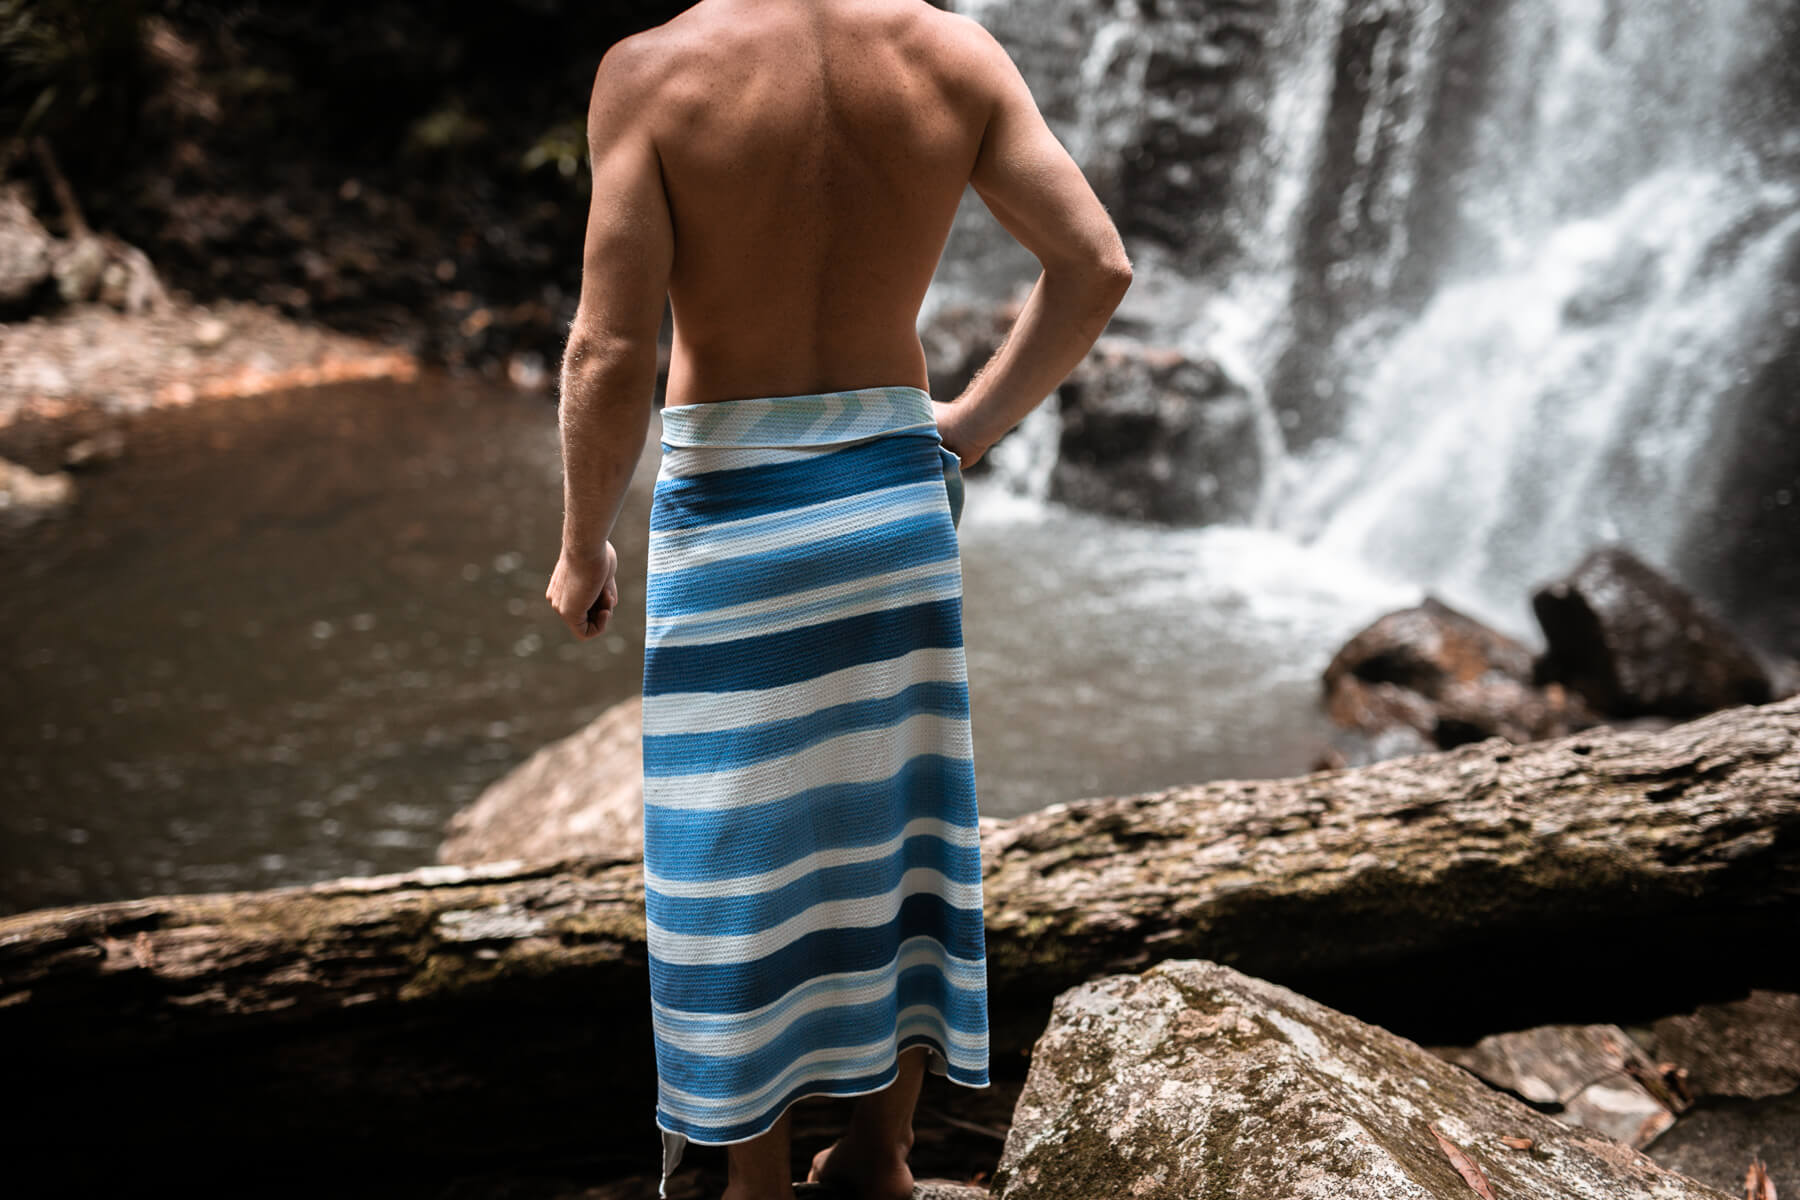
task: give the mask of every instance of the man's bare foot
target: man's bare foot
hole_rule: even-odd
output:
[[[915,1179],[906,1162],[906,1155],[897,1146],[885,1152],[870,1151],[842,1138],[814,1156],[806,1182],[822,1183],[848,1200],[911,1200]]]

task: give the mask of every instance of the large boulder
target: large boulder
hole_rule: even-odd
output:
[[[642,700],[635,696],[612,707],[577,733],[544,747],[482,792],[475,801],[451,817],[437,855],[440,863],[470,865],[489,861],[552,859],[575,855],[641,857],[643,849]]]
[[[1599,711],[1622,718],[1646,714],[1687,717],[1737,705],[1767,703],[1775,695],[1769,676],[1753,651],[1700,601],[1621,545],[1593,549],[1568,575],[1535,589],[1531,604],[1547,639],[1547,649],[1536,665],[1534,679],[1540,683],[1556,681],[1577,692]]]
[[[1062,426],[1058,458],[1050,477],[1050,498],[1084,509],[1127,517],[1175,523],[1248,522],[1257,511],[1268,462],[1267,443],[1259,427],[1258,408],[1247,391],[1213,362],[1127,338],[1104,337],[1058,390]]]
[[[1236,260],[1254,223],[1243,214],[1246,198],[1267,196],[1273,167],[1268,155],[1269,111],[1277,81],[1271,60],[1291,52],[1277,10],[1267,5],[1217,5],[1192,0],[1126,7],[1089,0],[1007,0],[979,3],[957,0],[954,7],[974,15],[1004,43],[1026,78],[1045,116],[1085,172],[1129,242],[1157,247],[1197,274]]]
[[[1168,960],[1139,975],[1112,975],[1074,987],[1057,998],[1050,1023],[1037,1044],[993,1184],[998,1200],[1084,1200],[1106,1195],[1151,1200],[1218,1196],[1241,1200],[1467,1200],[1471,1197],[1555,1197],[1577,1200],[1720,1200],[1725,1194],[1661,1166],[1614,1140],[1559,1123],[1406,1040],[1281,987],[1206,960]]]

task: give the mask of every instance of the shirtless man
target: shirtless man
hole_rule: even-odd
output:
[[[579,305],[564,355],[560,413],[566,482],[563,547],[546,596],[579,639],[603,633],[618,602],[611,531],[649,428],[664,299],[675,316],[665,402],[676,405],[898,385],[928,388],[927,365],[915,324],[965,186],[972,186],[1006,229],[1039,259],[1043,269],[1007,340],[960,397],[934,405],[942,442],[966,467],[1053,391],[1089,350],[1127,290],[1132,273],[1118,233],[1076,165],[1048,128],[1005,49],[975,21],[916,0],[705,0],[676,18],[612,46],[598,69],[587,122],[594,183]],[[869,1200],[910,1197],[911,1118],[924,1071],[924,1053],[909,1047],[894,1085],[858,1099],[848,1135],[814,1159],[812,1174]],[[767,1135],[729,1146],[729,1200],[791,1197],[787,1115]]]

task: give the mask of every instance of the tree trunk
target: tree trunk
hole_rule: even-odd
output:
[[[1800,699],[1725,711],[1653,734],[1596,730],[1524,747],[1495,739],[1445,752],[1283,780],[1229,781],[1067,804],[992,825],[983,843],[995,1075],[1016,1078],[1058,992],[1086,979],[1175,958],[1211,958],[1418,1039],[1449,1042],[1550,1020],[1629,1020],[1759,986],[1794,988],[1800,891]],[[657,1146],[641,862],[589,858],[417,871],[249,893],[182,895],[46,910],[0,919],[0,1044],[32,1110],[0,1127],[34,1147],[153,1149],[208,1129],[207,1161],[257,1166],[303,1140],[316,1167],[379,1156],[444,1164],[574,1145],[640,1170]]]

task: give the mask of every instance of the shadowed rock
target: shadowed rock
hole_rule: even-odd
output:
[[[1532,605],[1549,645],[1535,672],[1536,682],[1557,681],[1582,694],[1598,711],[1624,717],[1651,714],[1684,717],[1737,705],[1766,703],[1773,695],[1770,679],[1752,651],[1701,602],[1621,546],[1604,546],[1589,553],[1569,575],[1534,591]]]
[[[1706,1005],[1626,1030],[1614,1025],[1548,1026],[1491,1035],[1468,1047],[1428,1047],[1435,1053],[1568,1124],[1610,1135],[1670,1167],[1726,1191],[1737,1191],[1752,1157],[1763,1157],[1773,1180],[1783,1188],[1800,1185],[1800,994],[1754,989],[1741,999]]]
[[[1417,606],[1385,614],[1352,637],[1333,658],[1323,674],[1324,704],[1334,723],[1367,739],[1399,726],[1416,732],[1425,747],[1445,749],[1495,736],[1520,743],[1569,734],[1601,722],[1582,699],[1556,684],[1541,689],[1532,684],[1532,656],[1529,648],[1430,596]]]
[[[1433,1048],[1433,1052],[1571,1125],[1598,1132],[1641,1151],[1674,1122],[1677,1113],[1692,1103],[1677,1065],[1669,1064],[1666,1074],[1624,1030],[1615,1025],[1550,1025],[1492,1035],[1467,1048]]]
[[[1247,392],[1215,363],[1172,349],[1111,337],[1102,339],[1058,391],[1061,432],[1059,454],[1050,478],[1050,498],[1078,507],[1120,516],[1176,523],[1247,522],[1255,515],[1269,458],[1256,407]]]

